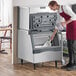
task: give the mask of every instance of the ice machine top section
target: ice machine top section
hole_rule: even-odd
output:
[[[51,31],[55,29],[56,22],[57,18],[57,14],[55,13],[50,13],[44,12],[46,13],[42,13],[30,14],[30,18],[28,19],[30,19],[29,24],[29,28],[30,30],[41,31]]]

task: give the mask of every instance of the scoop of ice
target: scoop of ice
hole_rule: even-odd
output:
[[[45,42],[43,46],[43,47],[47,47],[51,46],[51,41],[49,40]]]

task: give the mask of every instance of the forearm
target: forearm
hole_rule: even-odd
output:
[[[51,37],[51,42],[54,38],[56,33],[57,33],[57,29],[55,29]]]
[[[54,37],[55,35],[56,34],[58,30],[56,28],[53,33]]]
[[[71,18],[70,20],[63,22],[61,22],[61,25],[64,26],[72,22]]]
[[[68,24],[72,22],[71,18],[70,20],[66,21],[66,24]]]

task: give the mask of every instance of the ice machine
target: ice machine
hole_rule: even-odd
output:
[[[46,62],[51,61],[55,61],[56,64],[58,60],[59,61],[62,61],[63,56],[62,35],[61,33],[57,33],[58,37],[57,42],[58,45],[54,46],[55,45],[47,46],[43,46],[46,41],[49,40],[49,39],[51,36],[54,30],[56,25],[57,15],[55,12],[50,12],[47,7],[34,7],[30,8],[26,7],[22,8],[22,7],[17,8],[19,9],[18,17],[19,21],[18,30],[18,58],[21,59],[21,63],[23,63],[23,59],[24,60],[28,62],[30,62],[34,64],[34,70],[36,67],[35,65],[38,63]]]

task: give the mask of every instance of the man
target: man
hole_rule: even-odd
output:
[[[59,15],[65,19],[65,21],[60,23],[62,24],[60,25],[65,26],[66,24],[66,36],[68,49],[69,57],[69,63],[66,65],[62,67],[67,68],[67,70],[72,70],[76,69],[76,15],[69,6],[61,6],[55,1],[50,1],[48,5],[50,9],[54,11],[58,10],[58,13],[61,14]],[[52,39],[53,39],[53,38],[52,37]]]

